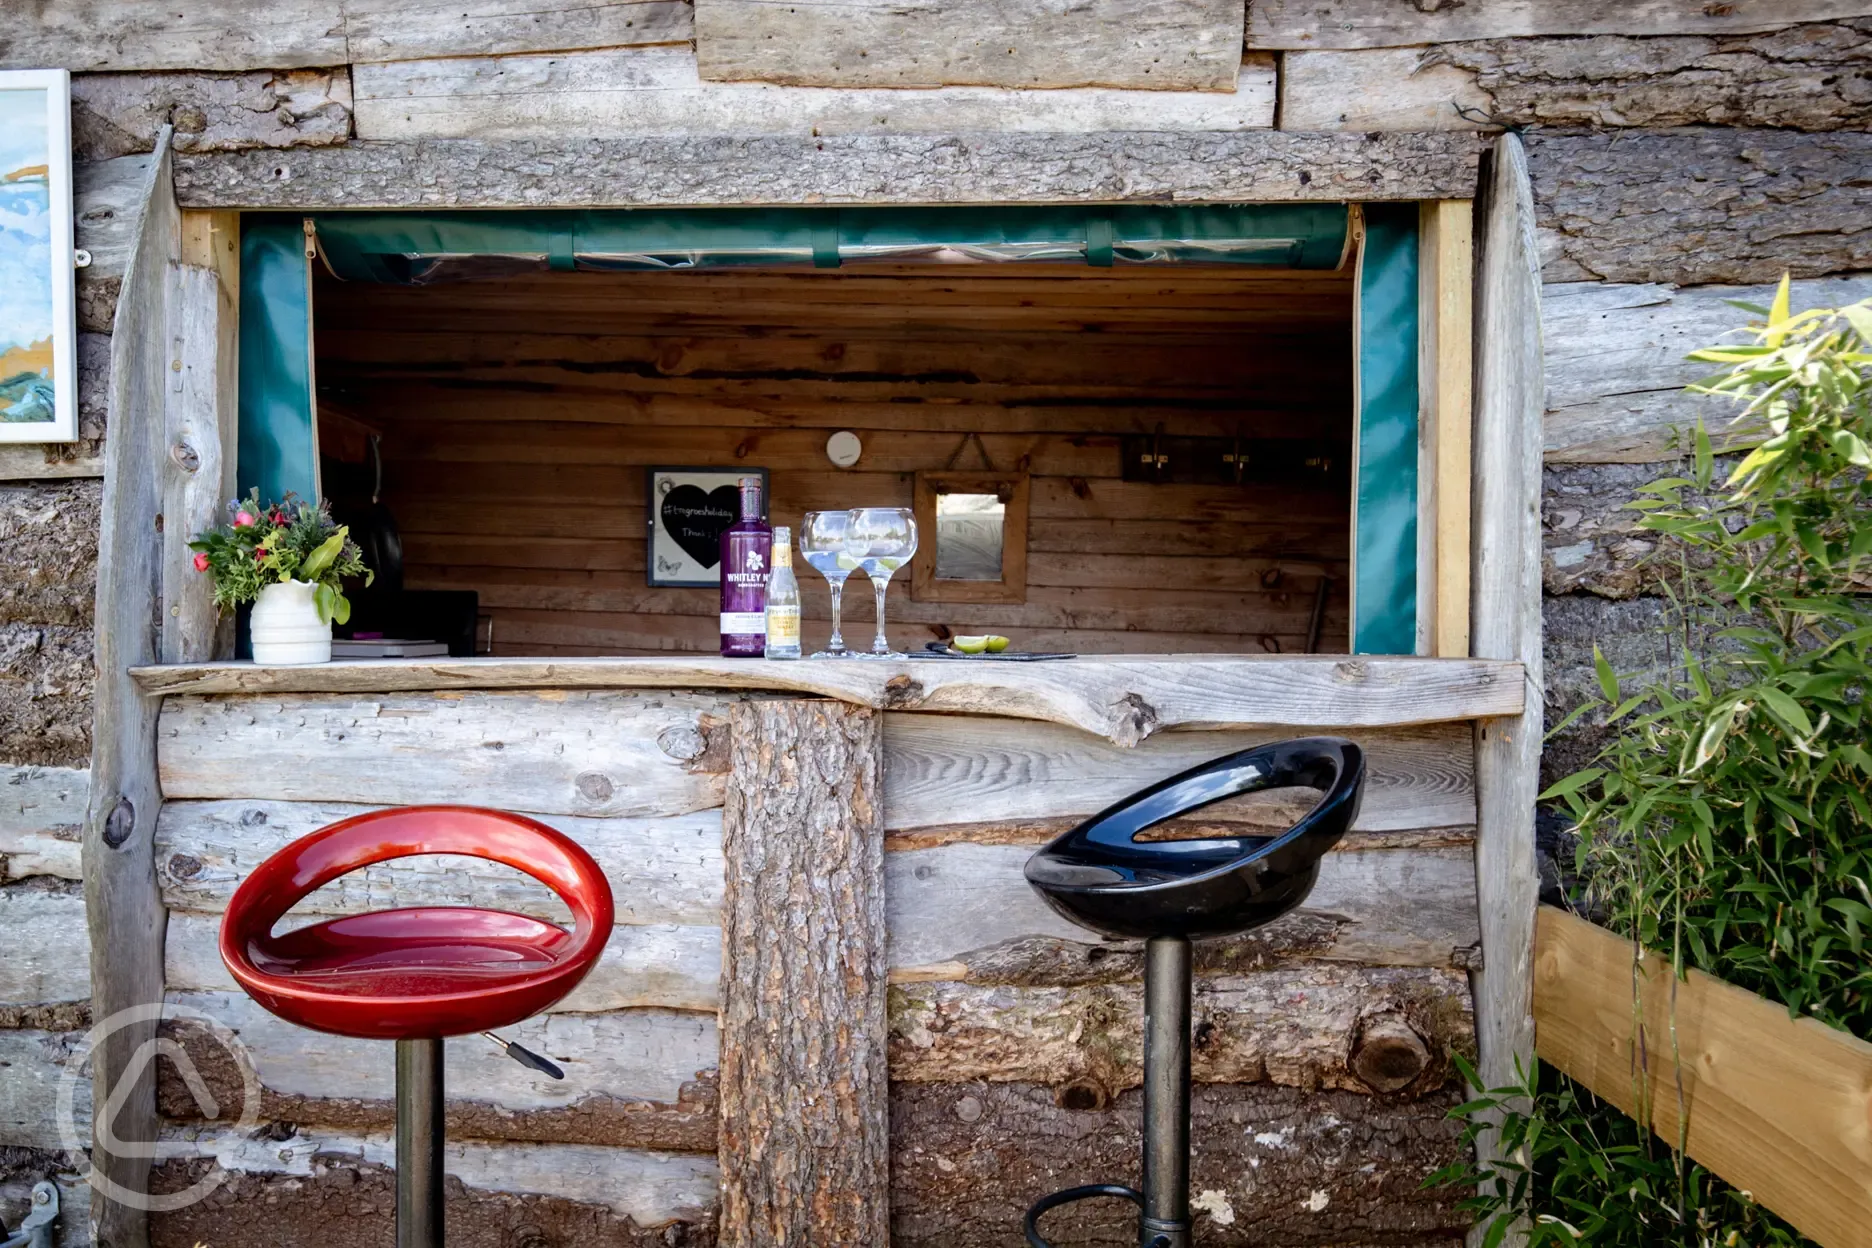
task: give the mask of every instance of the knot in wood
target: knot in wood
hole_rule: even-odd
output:
[[[185,880],[193,878],[202,871],[204,865],[199,859],[187,854],[177,854],[172,856],[168,863],[168,874],[174,879]]]
[[[102,835],[105,844],[111,848],[118,848],[128,841],[134,830],[136,815],[134,804],[126,797],[121,796],[106,818]]]
[[[204,110],[196,104],[185,103],[176,105],[171,111],[170,122],[180,135],[194,135],[203,133],[207,129],[208,119]]]
[[[1113,704],[1109,736],[1114,743],[1122,747],[1134,747],[1152,735],[1160,725],[1160,717],[1155,707],[1135,692],[1127,692]]]
[[[668,756],[679,761],[688,762],[701,757],[707,748],[706,737],[697,728],[685,725],[677,725],[666,729],[658,736],[657,743],[660,750]]]
[[[1055,1104],[1060,1108],[1071,1111],[1090,1112],[1106,1109],[1111,1102],[1111,1093],[1100,1081],[1087,1077],[1072,1079],[1054,1089]]]
[[[585,772],[576,777],[575,786],[581,797],[590,802],[599,803],[607,801],[613,796],[614,786],[610,778],[600,772]]]
[[[924,695],[924,688],[919,682],[906,674],[899,674],[887,681],[884,687],[883,696],[886,709],[894,709],[919,703]]]
[[[1335,663],[1333,669],[1333,675],[1336,680],[1348,683],[1357,683],[1365,681],[1368,675],[1368,669],[1365,663],[1353,660],[1347,660]]]
[[[171,449],[170,455],[173,461],[180,467],[191,474],[197,472],[201,465],[199,453],[191,446],[185,442],[177,442]]]
[[[1431,1054],[1423,1039],[1402,1015],[1382,1012],[1364,1019],[1353,1042],[1348,1067],[1363,1082],[1377,1092],[1386,1093],[1399,1091],[1414,1082],[1430,1066]]]

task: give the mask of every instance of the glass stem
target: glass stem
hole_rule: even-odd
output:
[[[890,650],[885,631],[885,606],[889,577],[873,578],[873,585],[876,608],[876,634],[872,648],[874,654],[888,655]]]
[[[845,648],[841,632],[842,593],[846,579],[842,576],[828,580],[831,597],[831,633],[827,647],[828,651],[835,654],[842,653]]]

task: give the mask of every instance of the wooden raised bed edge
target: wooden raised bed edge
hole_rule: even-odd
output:
[[[1680,1137],[1678,1078],[1687,1115],[1687,1154],[1827,1248],[1864,1248],[1872,1220],[1872,1045],[1812,1019],[1790,1017],[1786,1007],[1696,970],[1674,983],[1668,959],[1647,951],[1635,962],[1632,942],[1556,908],[1541,907],[1537,922],[1534,1004],[1538,1056],[1635,1118],[1642,1052],[1652,1130],[1675,1146]]]
[[[1267,657],[1126,656],[1028,664],[934,660],[769,663],[700,656],[672,658],[376,660],[293,667],[263,667],[244,662],[133,667],[131,674],[145,694],[370,693],[440,690],[570,688],[746,689],[821,696],[876,709],[982,714],[1050,722],[1081,729],[1129,747],[1164,729],[1220,729],[1263,726],[1363,728],[1417,725],[1519,715],[1526,703],[1523,666],[1509,661],[1343,656]]]

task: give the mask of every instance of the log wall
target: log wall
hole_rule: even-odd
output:
[[[259,1121],[295,1160],[284,1167],[199,1122],[190,1090],[173,1078],[161,1090],[176,1140],[164,1180],[178,1185],[211,1157],[242,1174],[229,1215],[288,1173],[328,1186],[379,1183],[392,1088],[384,1046],[313,1035],[274,1020],[236,991],[213,950],[218,920],[236,884],[263,858],[313,827],[377,805],[452,799],[534,812],[591,849],[618,897],[619,925],[598,968],[577,992],[517,1035],[567,1066],[565,1084],[547,1083],[471,1039],[450,1045],[450,1131],[468,1198],[511,1219],[513,1201],[584,1205],[609,1228],[595,1243],[711,1242],[724,888],[723,811],[734,695],[618,690],[435,693],[170,696],[158,732],[163,791],[156,866],[170,915],[166,975],[180,1043],[229,1101],[240,1101],[238,1066],[218,1038],[234,1033],[260,1083]],[[1048,836],[1151,778],[1279,733],[1169,730],[1127,749],[1074,729],[991,717],[885,713],[882,765],[893,1243],[1018,1242],[1016,1210],[1060,1177],[1099,1167],[1129,1174],[1141,1062],[1140,949],[1099,942],[1053,915],[1023,882],[1019,864]],[[1424,1128],[1448,1102],[1449,1054],[1473,1048],[1466,970],[1478,956],[1473,865],[1475,802],[1467,726],[1345,730],[1368,746],[1372,780],[1362,816],[1303,911],[1250,937],[1204,945],[1198,967],[1196,1075],[1202,1115],[1256,1126],[1254,1160],[1213,1136],[1197,1157],[1212,1198],[1213,1243],[1268,1243],[1247,1216],[1266,1162],[1296,1191],[1329,1193],[1314,1231],[1365,1235],[1371,1225],[1452,1234],[1460,1215],[1414,1187],[1453,1154],[1454,1132]],[[309,918],[419,902],[492,904],[562,918],[560,904],[523,875],[446,857],[386,863],[316,892],[299,910]],[[157,1223],[159,1243],[190,1234],[238,1244],[244,1231],[209,1205]],[[1401,1082],[1358,1060],[1402,1026],[1422,1050]],[[1279,800],[1235,803],[1204,816],[1235,828],[1291,817]],[[994,1156],[1007,1163],[983,1196],[962,1180]],[[1366,1147],[1390,1148],[1377,1185]],[[510,1174],[480,1157],[525,1156]],[[1299,1125],[1329,1111],[1339,1128]]]
[[[1005,266],[959,271],[869,266],[838,272],[575,274],[410,289],[328,281],[316,288],[320,392],[385,434],[387,502],[399,522],[411,588],[476,589],[500,655],[716,651],[718,595],[713,589],[645,588],[645,467],[656,464],[768,469],[773,522],[796,525],[810,509],[911,503],[915,470],[992,467],[1032,473],[1027,598],[1014,606],[913,602],[899,576],[887,612],[900,648],[960,633],[1002,632],[1025,649],[1083,652],[1304,652],[1318,585],[1328,582],[1320,650],[1346,648],[1347,478],[1218,486],[1122,481],[1124,435],[1316,439],[1350,458],[1350,273]],[[829,599],[819,575],[799,564],[809,646],[826,637]],[[867,646],[874,612],[863,578],[846,590],[846,642]],[[853,429],[865,446],[857,468],[840,471],[824,455],[827,435]]]

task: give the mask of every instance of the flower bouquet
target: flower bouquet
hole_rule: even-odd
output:
[[[341,589],[343,578],[361,576],[368,586],[373,576],[344,525],[334,523],[326,506],[300,502],[289,492],[281,502],[262,505],[256,488],[245,498],[229,502],[230,522],[202,533],[189,543],[197,570],[213,576],[215,605],[224,610],[246,603],[255,604],[251,624],[254,660],[263,663],[310,663],[330,660],[330,624],[348,622],[351,608]]]

